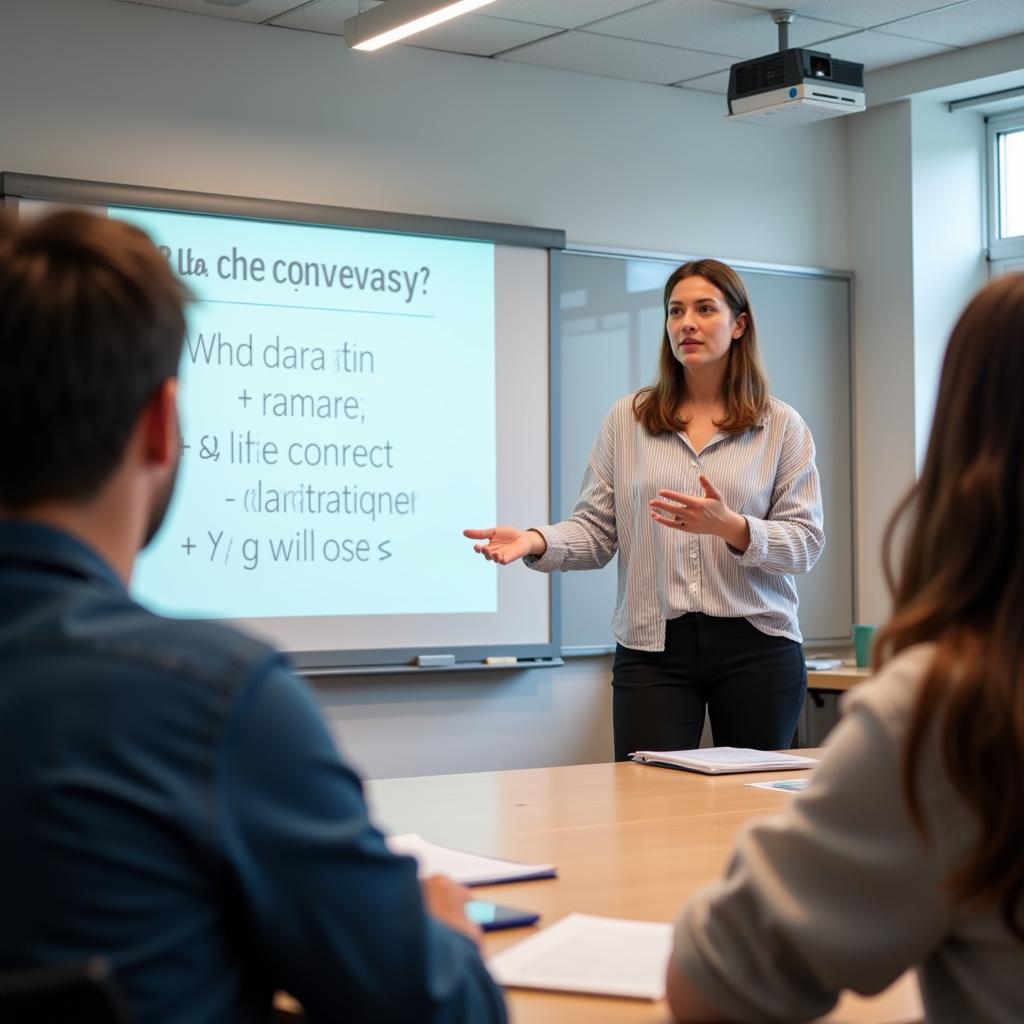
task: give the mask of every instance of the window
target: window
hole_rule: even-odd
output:
[[[1013,269],[1024,269],[1024,108],[1011,113],[988,118],[989,190],[989,217],[988,248],[994,274]]]

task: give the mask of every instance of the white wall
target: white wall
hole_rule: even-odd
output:
[[[367,773],[376,778],[606,761],[612,760],[610,658],[582,658],[569,660],[564,667],[521,672],[454,673],[429,683],[397,677],[387,682],[382,694],[380,678],[355,680],[345,685],[321,690],[322,703],[345,752]]]
[[[972,295],[987,279],[984,194],[985,180],[985,124],[982,115],[968,109],[950,113],[946,104],[925,98],[911,100],[912,122],[911,139],[912,155],[914,312],[915,442],[916,465],[920,467],[927,446],[939,376],[946,343],[960,311]]]
[[[867,78],[869,110],[849,120],[848,259],[856,274],[854,290],[854,400],[856,424],[857,614],[860,622],[883,622],[891,607],[881,572],[881,541],[892,510],[914,479],[927,442],[941,362],[950,331],[965,303],[987,278],[984,230],[985,135],[983,117],[969,110],[950,114],[944,101],[1016,83],[1024,52],[1009,39],[882,70]],[[972,82],[970,74],[1000,75]]]
[[[4,0],[0,55],[0,166],[3,170],[564,228],[574,242],[810,265],[842,266],[846,249],[846,133],[839,121],[784,130],[724,123],[724,98],[403,47],[377,55],[352,54],[336,39],[104,0]],[[326,706],[353,758],[374,776],[592,761],[611,758],[609,659],[596,657],[560,669],[410,682],[399,677],[321,687]],[[541,397],[534,415],[547,414]]]
[[[849,259],[857,274],[854,283],[854,390],[857,566],[857,615],[861,622],[882,622],[889,606],[880,568],[881,540],[890,510],[914,477],[914,431],[913,288],[911,118],[910,102],[903,101],[872,109],[849,119]]]
[[[253,25],[107,0],[4,0],[4,32],[0,40],[0,75],[5,97],[0,156],[9,170],[564,228],[572,241],[662,250],[740,255],[752,260],[833,265],[845,232],[842,203],[845,175],[841,127],[827,123],[788,133],[724,122],[725,98],[401,46],[373,55],[349,52],[339,38]]]

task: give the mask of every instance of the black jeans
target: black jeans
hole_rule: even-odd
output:
[[[743,618],[717,618],[693,612],[667,622],[665,651],[643,652],[617,645],[613,668],[613,711],[615,760],[623,760],[634,750],[672,750],[698,747],[707,709],[715,745],[769,749],[790,747],[806,692],[806,669],[801,645],[790,639],[763,634]]]

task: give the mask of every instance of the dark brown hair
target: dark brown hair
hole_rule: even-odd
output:
[[[953,785],[976,816],[980,835],[963,864],[945,881],[954,902],[998,902],[1005,925],[1024,942],[1021,906],[1024,878],[1020,833],[1024,812],[1024,416],[1024,275],[1015,273],[988,285],[970,302],[953,331],[943,362],[932,431],[921,475],[888,523],[884,547],[885,574],[894,602],[894,615],[876,638],[875,668],[908,646],[923,642],[935,643],[935,656],[923,682],[909,729],[902,765],[904,790],[917,828],[928,838],[917,778],[923,749],[934,736]],[[906,532],[898,577],[892,571],[894,536],[904,523]]]
[[[129,224],[79,210],[68,210],[21,223],[0,218],[0,504],[15,510],[43,500],[81,500],[94,494],[120,461],[137,416],[160,385],[177,374],[185,329],[184,303],[188,294],[148,235]]]
[[[756,327],[746,288],[741,278],[731,267],[715,259],[699,259],[682,264],[669,277],[664,287],[663,304],[666,321],[669,301],[675,285],[685,278],[702,277],[721,291],[735,319],[746,313],[746,324],[743,334],[731,344],[722,387],[722,397],[726,412],[724,420],[715,424],[722,432],[733,433],[749,428],[761,420],[768,405],[768,387],[758,348]],[[653,384],[640,390],[633,399],[633,411],[637,421],[653,434],[680,431],[687,423],[679,417],[679,410],[686,393],[685,372],[675,356],[666,326],[663,330],[658,376]]]

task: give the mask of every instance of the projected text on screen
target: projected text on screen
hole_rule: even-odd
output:
[[[226,618],[479,612],[497,611],[496,577],[467,555],[450,511],[457,507],[466,523],[496,520],[495,411],[495,260],[493,244],[179,213],[110,208],[108,214],[136,223],[150,234],[193,293],[181,370],[181,459],[177,494],[161,533],[139,561],[133,588],[140,600],[168,613]]]

